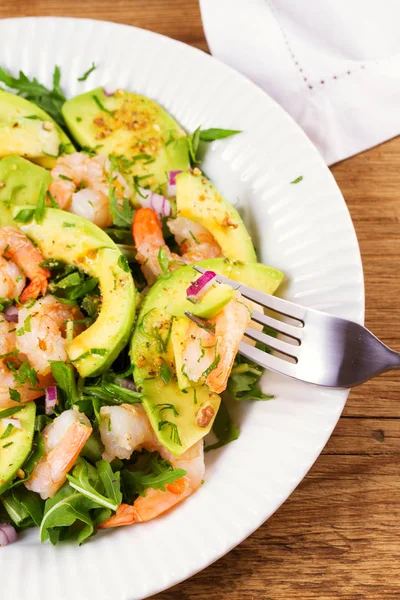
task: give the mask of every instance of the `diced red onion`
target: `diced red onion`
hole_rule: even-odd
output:
[[[122,378],[116,378],[116,383],[122,387],[133,391],[137,391],[137,389],[133,380]]]
[[[170,217],[172,214],[172,210],[171,205],[168,199],[161,195],[155,193],[150,190],[142,188],[139,188],[140,194],[137,194],[137,199],[140,204],[143,208],[150,208],[154,210],[160,218],[163,217]]]
[[[14,426],[15,428],[22,429],[22,427],[19,419],[14,417],[10,417],[12,418],[3,418],[2,421],[3,426],[6,427],[10,424]]]
[[[176,177],[180,172],[181,174],[182,170],[176,170],[172,171],[169,171],[169,176],[168,187],[167,192],[168,196],[172,197],[176,196]]]
[[[115,90],[112,90],[106,86],[106,87],[103,88],[103,92],[105,96],[109,97],[114,95],[115,94]]]
[[[193,281],[186,291],[186,296],[188,300],[194,303],[198,303],[204,295],[213,284],[216,277],[216,273],[212,271],[205,271],[197,280]]]
[[[11,525],[7,523],[1,523],[0,526],[0,547],[5,546],[10,543],[16,542],[17,538],[17,534],[15,528]]]
[[[46,388],[45,399],[45,412],[46,414],[50,414],[56,405],[58,401],[57,391],[57,387],[55,386],[50,386]]]
[[[12,322],[17,323],[18,321],[18,308],[14,305],[7,308],[6,308],[4,312],[5,318],[8,322]]]

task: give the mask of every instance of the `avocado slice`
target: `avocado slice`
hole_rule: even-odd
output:
[[[176,193],[177,215],[187,218],[202,225],[210,231],[220,245],[223,255],[233,260],[238,257],[245,262],[255,262],[257,258],[251,238],[237,210],[223,197],[212,183],[202,174],[195,175],[189,172],[184,172],[176,176]]]
[[[48,155],[57,156],[60,144],[60,137],[53,123],[40,121],[39,119],[30,119],[22,118],[15,121],[0,122],[0,157],[15,154],[29,158],[42,158]]]
[[[135,317],[135,300],[136,292],[131,274],[124,258],[114,243],[104,231],[85,219],[58,209],[46,208],[42,220],[39,224],[33,219],[27,223],[19,223],[20,229],[36,243],[45,259],[54,258],[75,266],[91,276],[98,278],[102,301],[100,312],[95,322],[87,329],[67,344],[67,354],[82,377],[96,376],[108,368],[128,341]],[[12,211],[13,217],[23,207],[14,207]]]
[[[0,90],[0,124],[21,123],[27,123],[28,121],[37,122],[38,126],[42,128],[43,122],[52,123],[62,145],[66,149],[70,152],[74,152],[74,147],[66,134],[46,112],[33,103],[15,94]],[[46,168],[53,168],[59,148],[58,147],[54,157],[45,155],[32,159],[36,162]],[[26,153],[24,140],[21,138],[21,147],[23,156]],[[16,152],[11,151],[6,154],[15,154]],[[29,133],[28,137],[32,134],[29,128]],[[5,145],[1,143],[2,149]]]
[[[62,112],[65,120],[75,140],[81,145],[93,148],[100,154],[108,155],[112,153],[134,161],[129,170],[132,175],[139,177],[138,182],[142,187],[149,186],[154,190],[161,186],[165,192],[169,170],[185,170],[189,168],[188,146],[185,132],[175,120],[157,103],[144,96],[118,89],[113,95],[105,95],[103,88],[98,88],[69,100],[63,105]]]
[[[186,290],[196,273],[191,264],[171,273],[166,277],[159,278],[147,295],[141,307],[131,344],[130,354],[134,369],[134,378],[137,386],[141,387],[144,394],[143,405],[159,440],[171,453],[179,455],[209,432],[213,421],[213,417],[205,428],[197,424],[198,412],[206,405],[211,405],[216,416],[220,402],[220,397],[209,390],[207,386],[194,386],[185,388],[185,384],[176,375],[180,363],[178,354],[179,344],[188,322],[187,317],[180,317],[175,326],[175,319],[170,312],[170,307],[186,296]],[[246,263],[219,258],[199,262],[199,266],[252,286],[268,293],[274,293],[283,279],[283,273],[259,263]]]
[[[14,224],[9,208],[18,205],[36,205],[40,195],[42,188],[47,189],[52,180],[49,171],[19,156],[8,156],[0,159],[0,226]]]
[[[21,428],[14,427],[8,436],[0,440],[0,494],[7,489],[9,482],[13,480],[18,470],[23,464],[31,451],[33,439],[36,410],[35,402],[29,402],[15,414],[15,418],[18,418]],[[7,426],[6,422],[0,418],[0,437],[5,433]]]

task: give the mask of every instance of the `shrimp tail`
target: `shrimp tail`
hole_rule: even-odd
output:
[[[117,509],[116,513],[101,523],[98,527],[98,529],[104,529],[113,527],[129,525],[134,523],[141,522],[142,520],[136,510],[135,507],[127,504],[120,504]]]
[[[48,281],[47,281],[51,274],[45,269],[43,269],[44,273],[42,274],[38,274],[25,288],[21,295],[20,299],[21,303],[25,303],[27,301],[31,299],[36,299],[40,295],[45,296],[47,289]]]

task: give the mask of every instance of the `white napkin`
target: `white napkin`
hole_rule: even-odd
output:
[[[204,29],[212,54],[244,74],[260,86],[291,114],[319,149],[329,165],[371,147],[400,133],[400,0],[200,0]]]

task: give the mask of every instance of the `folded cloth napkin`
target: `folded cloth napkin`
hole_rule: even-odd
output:
[[[398,29],[400,18],[400,0],[200,0],[204,29],[212,54],[252,79],[289,112],[319,149],[328,164],[334,163],[400,134],[400,37]]]

